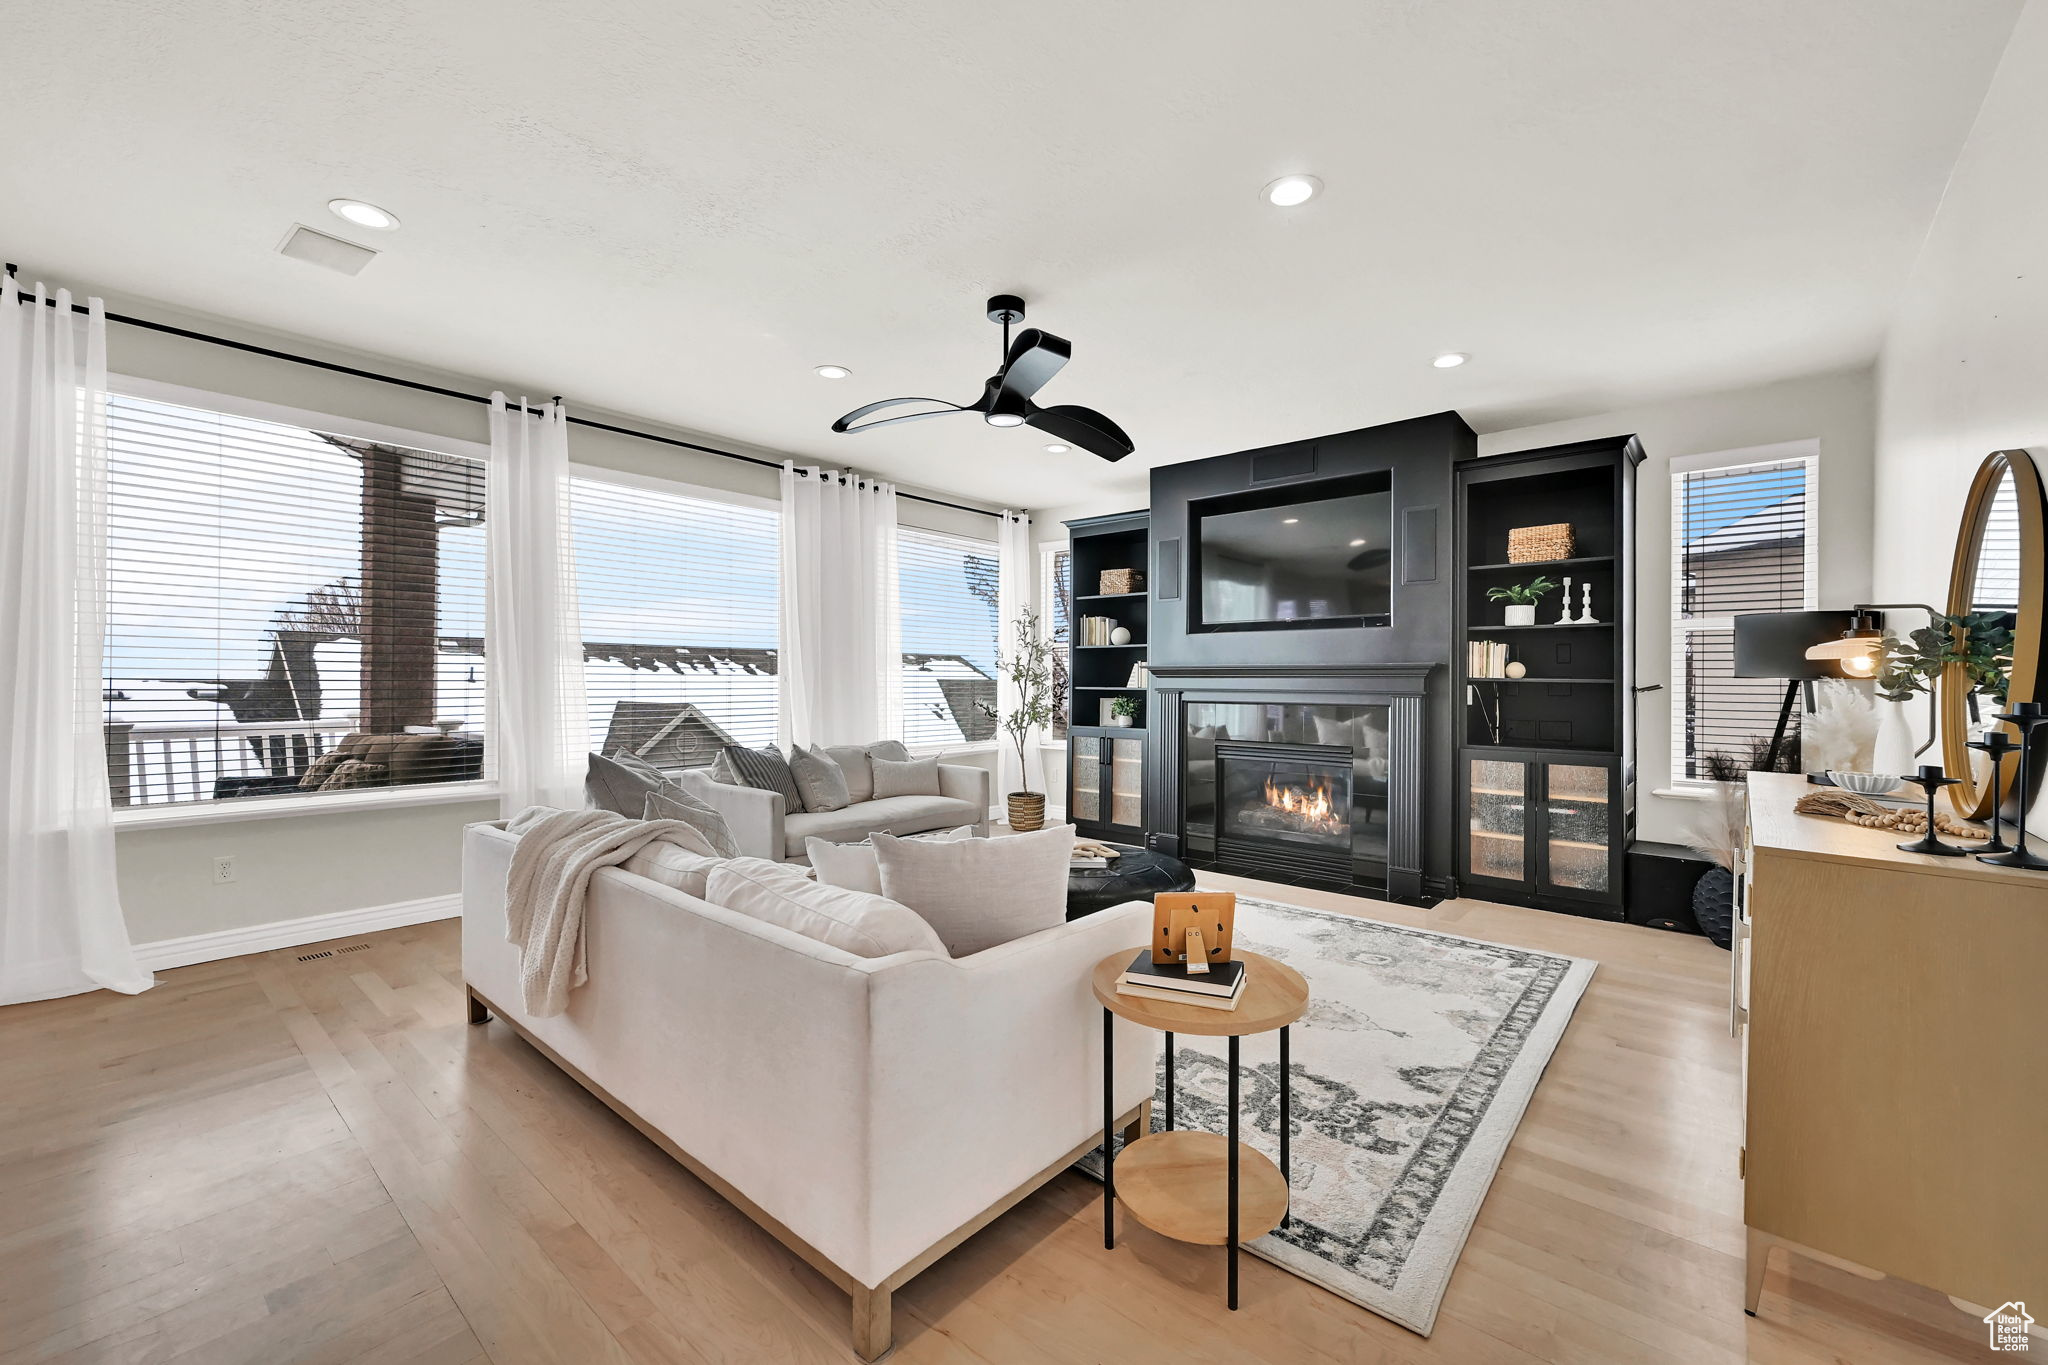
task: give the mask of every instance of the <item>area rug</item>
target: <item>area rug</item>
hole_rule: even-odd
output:
[[[1420,1334],[1427,1335],[1493,1175],[1595,966],[1593,962],[1240,896],[1235,943],[1294,966],[1308,981],[1312,1004],[1292,1033],[1292,1222],[1245,1249]],[[1227,1040],[1176,1035],[1177,1127],[1226,1132]],[[1243,1040],[1240,1137],[1278,1160],[1277,1033]],[[1164,1059],[1153,1127],[1164,1127]],[[1100,1149],[1081,1165],[1099,1180]]]

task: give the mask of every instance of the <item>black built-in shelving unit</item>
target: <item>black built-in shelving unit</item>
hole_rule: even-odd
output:
[[[1634,473],[1644,454],[1633,435],[1460,461],[1456,467],[1455,701],[1461,720],[1456,778],[1459,814],[1457,877],[1461,887],[1477,897],[1612,919],[1622,918],[1623,855],[1633,835],[1635,791],[1632,636],[1634,604],[1633,526]],[[1580,584],[1591,583],[1596,624],[1556,624],[1563,604],[1555,591],[1536,606],[1537,625],[1505,626],[1503,604],[1487,600],[1488,589],[1529,581],[1538,575],[1574,578],[1572,616],[1580,614]],[[1508,562],[1508,536],[1512,528],[1570,522],[1576,542],[1571,557],[1529,564]],[[1465,642],[1501,640],[1527,672],[1522,679],[1471,677]]]
[[[1069,674],[1066,811],[1082,837],[1142,845],[1146,836],[1145,771],[1149,706],[1148,688],[1128,685],[1134,666],[1148,660],[1151,637],[1151,598],[1147,582],[1128,594],[1103,594],[1098,591],[1104,570],[1131,569],[1142,575],[1148,563],[1149,514],[1143,511],[1069,521],[1069,566],[1073,627],[1068,659]],[[1132,633],[1127,645],[1080,645],[1080,618],[1087,616],[1111,617]],[[1099,724],[1102,701],[1121,695],[1133,697],[1138,711],[1127,728]]]

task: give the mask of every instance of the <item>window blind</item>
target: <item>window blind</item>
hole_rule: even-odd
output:
[[[115,806],[148,806],[477,780],[484,774],[484,465],[477,460],[134,397],[114,396],[109,407],[108,618],[104,689],[109,779]]]
[[[1742,613],[1811,610],[1814,596],[1809,519],[1817,461],[1810,456],[1689,471],[1676,476],[1673,495],[1674,777],[1705,781],[1709,755],[1726,752],[1747,764],[1754,744],[1769,741],[1786,690],[1784,681],[1733,676],[1733,618]]]
[[[571,480],[571,517],[589,713],[590,747],[608,753],[629,751],[662,768],[702,766],[728,742],[760,747],[776,742],[778,717],[779,518],[774,510],[579,475]]]
[[[2021,555],[2019,505],[2016,485],[2012,476],[2006,475],[1996,486],[1979,549],[1971,606],[1977,610],[2017,610],[2020,598],[2020,567]]]
[[[900,612],[903,652],[902,740],[910,745],[945,745],[988,740],[995,735],[996,665],[999,643],[999,563],[996,543],[904,526],[898,532]]]

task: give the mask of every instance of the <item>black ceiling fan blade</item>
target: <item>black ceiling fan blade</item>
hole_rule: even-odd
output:
[[[855,433],[884,425],[925,418],[981,410],[977,407],[966,407],[931,398],[905,397],[882,400],[859,407],[834,421],[831,429],[837,433]],[[903,414],[853,425],[860,419],[873,412],[907,403],[930,403],[941,405],[933,410]]]
[[[1135,446],[1125,432],[1107,417],[1091,409],[1076,405],[1062,405],[1046,408],[1035,407],[1025,416],[1026,423],[1063,441],[1078,446],[1107,461],[1116,462],[1133,452]]]
[[[998,377],[1000,390],[1007,400],[1006,406],[1015,407],[1019,400],[1028,400],[1066,364],[1071,356],[1071,345],[1065,340],[1036,328],[1029,328],[1020,333],[1010,347]]]

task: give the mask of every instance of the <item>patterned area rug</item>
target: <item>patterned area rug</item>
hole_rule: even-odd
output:
[[[1236,945],[1282,960],[1305,975],[1311,1008],[1293,1032],[1292,1224],[1251,1243],[1247,1250],[1426,1336],[1493,1175],[1596,963],[1240,896]],[[1226,1132],[1227,1040],[1176,1035],[1177,1126]],[[1277,1033],[1243,1041],[1240,1137],[1278,1161]],[[1154,1128],[1164,1127],[1163,1090],[1154,1107]],[[1081,1165],[1099,1179],[1100,1149]]]

